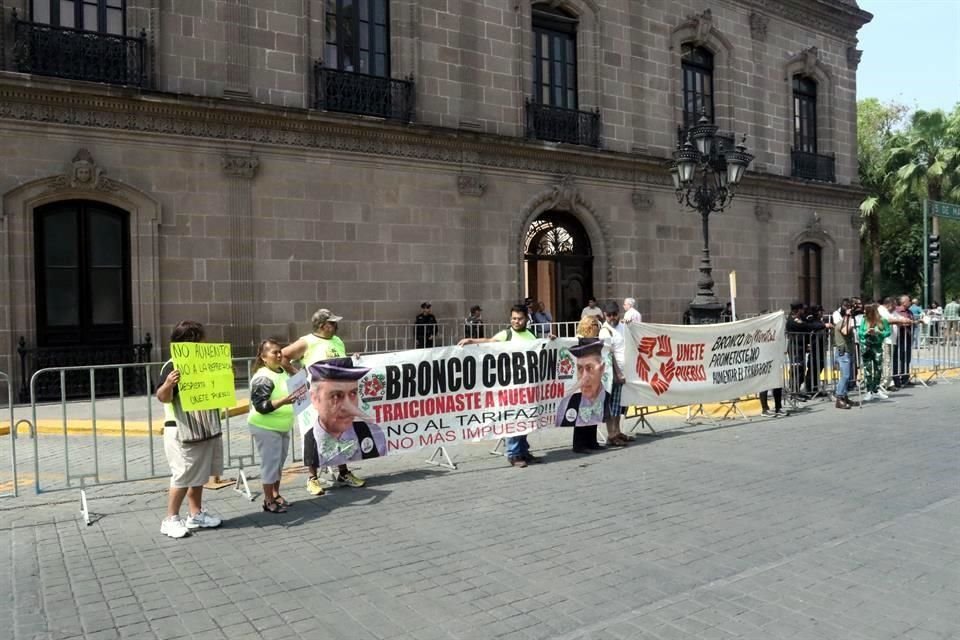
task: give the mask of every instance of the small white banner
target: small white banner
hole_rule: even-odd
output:
[[[726,401],[782,386],[786,343],[783,311],[756,318],[719,324],[697,325],[668,325],[636,323],[625,326],[626,382],[620,403],[626,406],[685,405]]]

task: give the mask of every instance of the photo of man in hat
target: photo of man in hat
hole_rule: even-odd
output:
[[[602,383],[605,366],[602,357],[603,341],[596,338],[580,338],[578,344],[570,348],[570,352],[577,360],[577,383],[574,387],[574,392],[564,397],[559,404],[555,424],[564,427],[575,427],[573,438],[573,450],[577,453],[583,453],[602,448],[597,442],[596,426],[606,420],[607,395]]]
[[[358,382],[370,369],[355,366],[351,358],[336,358],[315,363],[309,367],[311,378],[310,393],[311,403],[317,413],[317,420],[312,429],[316,450],[316,456],[311,456],[319,466],[339,465],[339,481],[350,486],[363,486],[364,482],[351,473],[345,464],[350,461],[364,460],[387,455],[386,438],[381,427],[366,420],[359,407]]]

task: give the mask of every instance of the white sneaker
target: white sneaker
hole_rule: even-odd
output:
[[[870,392],[865,392],[867,393],[864,393],[862,398],[862,402],[868,402],[872,400],[873,400],[874,395]]]
[[[185,525],[187,529],[208,528],[215,528],[221,526],[222,520],[203,511],[198,512],[198,513],[187,518]]]
[[[171,516],[162,520],[161,528],[160,530],[162,534],[172,538],[181,538],[189,534],[189,532],[182,519],[178,516]]]
[[[885,400],[889,399],[889,395],[882,390],[883,389],[878,389],[878,390],[875,394],[876,397]]]

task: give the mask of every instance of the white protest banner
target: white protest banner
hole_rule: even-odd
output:
[[[577,343],[574,339],[540,340],[531,341],[509,341],[459,347],[446,347],[361,356],[355,366],[370,369],[358,382],[358,407],[364,418],[352,418],[352,425],[334,426],[339,433],[337,446],[319,443],[319,460],[322,465],[412,452],[425,448],[530,434],[533,430],[558,425],[558,408],[567,396],[579,391],[576,385],[577,362],[568,349]],[[301,433],[312,429],[316,435],[317,412],[313,407],[296,417]],[[578,406],[586,407],[590,403],[577,397]],[[349,440],[356,440],[357,446],[350,446]],[[323,432],[333,432],[324,425]]]
[[[690,325],[631,324],[626,326],[625,339],[626,380],[621,401],[624,406],[682,405],[725,401],[782,386],[784,357],[786,345],[784,313],[778,312],[757,318],[720,324]]]

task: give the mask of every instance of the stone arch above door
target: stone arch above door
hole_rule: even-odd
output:
[[[580,191],[573,177],[568,175],[562,177],[553,185],[544,188],[530,199],[517,217],[512,236],[514,244],[514,258],[517,271],[517,299],[523,298],[524,281],[523,273],[526,233],[531,224],[542,214],[551,210],[560,210],[568,212],[575,217],[585,230],[590,243],[593,259],[593,279],[594,293],[599,297],[609,298],[612,294],[612,263],[610,257],[610,234],[607,225],[597,214],[593,207]]]
[[[162,207],[154,198],[131,185],[109,178],[105,169],[97,165],[88,150],[80,149],[68,164],[63,174],[53,175],[23,184],[2,195],[0,226],[4,231],[6,250],[9,260],[0,262],[0,281],[3,287],[3,306],[7,316],[7,329],[5,335],[0,331],[0,370],[15,371],[16,340],[24,335],[31,344],[35,338],[36,316],[33,222],[34,212],[38,207],[64,200],[82,200],[106,203],[129,213],[132,330],[135,340],[141,339],[148,333],[155,337],[159,326],[159,282],[158,229]]]

